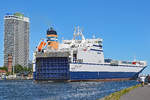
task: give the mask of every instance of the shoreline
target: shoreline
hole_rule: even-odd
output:
[[[137,84],[137,85],[129,87],[130,88],[126,88],[122,90],[112,93],[111,94],[100,99],[97,100],[120,100],[121,96],[125,95],[124,94],[128,93],[136,88],[141,87],[141,84]]]
[[[18,78],[9,78],[3,79],[5,78],[1,79],[0,80],[33,80],[35,82],[110,82],[117,81],[115,82],[123,81],[136,80],[134,79],[127,78],[119,79],[121,78],[117,79],[101,79],[87,80],[54,80],[56,81],[52,80],[34,80],[33,77],[22,77]]]
[[[125,81],[134,80],[136,79],[128,78],[115,78],[113,79],[96,79],[82,80],[35,80],[33,81],[40,82],[50,82],[48,81],[53,82],[106,82],[119,81]]]

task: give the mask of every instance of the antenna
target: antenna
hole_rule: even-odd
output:
[[[54,27],[56,25],[52,24],[51,23],[51,27]]]
[[[79,36],[80,32],[79,26],[78,25],[77,36]]]
[[[51,26],[51,24],[48,24],[48,28],[52,27]]]
[[[76,27],[75,25],[73,36],[73,40],[75,40],[76,34]]]
[[[48,24],[48,27],[49,29],[54,27],[56,25],[52,24]]]
[[[74,34],[76,34],[76,25],[74,29]]]
[[[136,61],[136,56],[134,56],[134,61]]]
[[[83,28],[82,30],[81,28],[80,33],[82,40],[85,40],[85,38],[83,34]]]

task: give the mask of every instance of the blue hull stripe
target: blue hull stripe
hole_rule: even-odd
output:
[[[67,79],[70,80],[87,80],[102,79],[116,79],[119,78],[117,79],[121,78],[123,79],[124,78],[137,78],[139,73],[133,72],[70,72],[69,74],[70,78]],[[34,80],[38,80],[36,78],[36,73],[34,72],[33,74]],[[54,75],[53,77],[54,79],[57,79],[56,77],[54,78]],[[62,78],[60,79],[67,80],[63,78]],[[51,80],[51,79],[47,79],[50,80]],[[48,77],[50,78],[50,76]],[[42,79],[44,79],[43,77]]]
[[[103,52],[103,50],[91,49],[89,50],[94,51],[98,51]]]
[[[95,47],[103,47],[100,45],[92,45]]]
[[[108,79],[123,78],[136,78],[137,77],[137,73],[135,72],[70,72],[70,80],[81,80],[96,79]]]

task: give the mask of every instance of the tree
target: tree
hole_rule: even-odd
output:
[[[23,72],[24,70],[23,66],[22,66],[18,64],[19,65],[15,65],[14,68],[14,72],[17,73]]]
[[[24,67],[18,64],[19,65],[14,66],[15,72],[16,73],[20,73],[27,72],[32,73],[32,68],[30,68]]]
[[[7,73],[8,69],[8,68],[4,66],[2,67],[0,67],[0,70],[5,70]]]

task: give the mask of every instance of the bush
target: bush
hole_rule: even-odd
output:
[[[24,67],[20,65],[16,65],[15,67],[14,65],[15,73],[20,73],[27,72],[32,73],[32,68],[30,68]]]
[[[7,73],[8,69],[8,68],[4,66],[5,67],[0,67],[0,70],[5,70]]]
[[[15,65],[14,68],[14,72],[17,73],[23,72],[23,66],[19,65]]]

